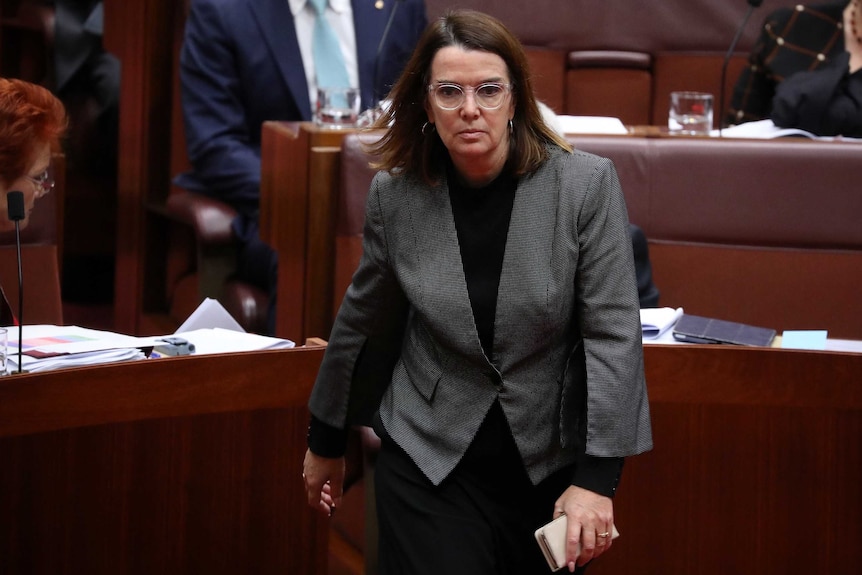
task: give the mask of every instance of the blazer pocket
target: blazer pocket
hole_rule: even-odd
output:
[[[560,410],[560,429],[561,447],[570,448],[579,445],[585,436],[586,426],[585,414],[587,394],[585,354],[582,340],[580,340],[570,354],[563,375],[561,385]]]
[[[402,355],[402,360],[406,373],[412,384],[423,397],[429,402],[433,401],[434,395],[442,375],[442,370],[439,358],[433,341],[421,324],[414,324],[409,328]]]

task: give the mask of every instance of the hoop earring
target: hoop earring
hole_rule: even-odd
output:
[[[511,118],[508,122],[508,129],[510,137],[512,134],[513,136],[514,128],[513,121]]]
[[[423,136],[426,136],[432,134],[436,129],[435,125],[426,121],[421,128],[420,131]],[[430,126],[430,130],[427,130],[428,126]]]

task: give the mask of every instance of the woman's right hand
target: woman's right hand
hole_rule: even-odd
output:
[[[303,466],[303,478],[309,505],[317,509],[327,516],[332,516],[341,502],[345,472],[345,457],[331,458],[319,456],[307,450]]]

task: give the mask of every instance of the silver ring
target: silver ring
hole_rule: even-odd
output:
[[[601,538],[606,538],[609,536],[609,532],[605,532],[597,534],[598,537]]]

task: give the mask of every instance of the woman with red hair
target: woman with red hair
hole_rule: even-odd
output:
[[[0,231],[14,230],[14,224],[9,220],[6,196],[11,191],[23,192],[25,211],[25,218],[21,222],[21,227],[26,226],[35,201],[49,192],[54,184],[51,162],[52,152],[59,151],[60,141],[67,127],[67,117],[63,104],[47,89],[21,80],[0,78]]]
[[[52,152],[60,150],[60,139],[67,129],[67,117],[63,104],[48,89],[17,79],[0,78],[0,231],[14,230],[14,223],[9,219],[7,194],[13,190],[23,193],[24,216],[19,225],[24,228],[29,222],[29,216],[36,200],[50,192],[55,183],[51,166]],[[0,285],[0,326],[18,324]]]

